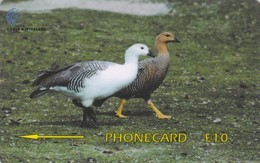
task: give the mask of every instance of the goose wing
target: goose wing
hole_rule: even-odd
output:
[[[83,83],[85,79],[86,78],[90,78],[94,75],[99,71],[102,71],[106,69],[111,65],[115,64],[115,63],[103,61],[85,61],[83,62],[79,62],[65,67],[60,69],[54,70],[48,70],[38,75],[37,79],[36,79],[32,85],[35,86],[39,86],[39,88],[33,92],[30,96],[32,98],[37,97],[44,94],[48,91],[50,87],[61,86],[67,87],[68,90],[72,90],[78,93],[80,88],[84,87]]]

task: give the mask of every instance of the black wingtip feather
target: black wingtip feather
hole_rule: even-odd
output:
[[[52,69],[44,71],[43,71],[39,74],[37,78],[32,84],[32,86],[37,86],[41,84],[43,80],[49,77],[62,71],[64,71],[72,67],[73,65],[74,64],[70,65],[69,65],[63,68],[57,69]]]
[[[46,70],[48,71],[45,71],[39,74],[37,78],[32,84],[32,86],[36,86],[41,85],[39,84],[43,81],[42,80],[52,75],[53,74],[55,73],[50,71]]]
[[[35,98],[43,95],[47,93],[49,89],[40,90],[40,88],[39,88],[35,90],[30,94],[29,98],[30,97],[31,98]]]

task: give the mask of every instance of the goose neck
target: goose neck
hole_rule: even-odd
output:
[[[156,46],[158,52],[158,56],[163,55],[169,55],[169,54],[166,43],[156,42],[155,46]]]
[[[128,54],[126,54],[125,57],[125,64],[130,64],[128,63],[137,64],[138,60],[138,57],[134,55]]]

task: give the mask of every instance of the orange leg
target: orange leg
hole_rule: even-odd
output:
[[[120,118],[127,118],[127,116],[124,116],[122,113],[122,109],[123,111],[124,106],[126,103],[126,99],[123,99],[118,109],[115,113],[116,113],[116,117],[117,116]]]
[[[156,115],[157,118],[162,119],[169,119],[172,117],[168,115],[165,115],[162,113],[156,108],[151,100],[148,100],[147,103],[150,108],[154,111],[155,111]]]

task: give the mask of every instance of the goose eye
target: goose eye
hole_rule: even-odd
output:
[[[141,47],[141,49],[144,49],[144,47]]]

